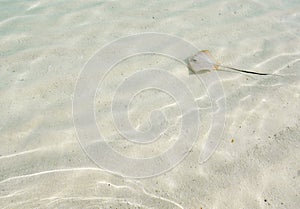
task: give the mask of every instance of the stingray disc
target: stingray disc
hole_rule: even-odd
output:
[[[202,71],[213,70],[217,70],[219,67],[219,63],[212,57],[211,53],[207,50],[203,50],[198,52],[196,52],[198,53],[188,58],[187,62],[188,62],[189,69],[193,71],[194,73],[198,73]]]

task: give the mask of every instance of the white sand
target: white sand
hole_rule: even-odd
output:
[[[297,1],[243,1],[163,1],[58,1],[9,1],[1,1],[0,14],[0,104],[1,110],[0,128],[0,208],[191,208],[214,209],[298,208],[300,204],[300,156],[299,151],[300,127],[300,79],[300,39],[299,35],[300,5]],[[135,180],[112,175],[97,166],[88,158],[79,145],[73,123],[72,110],[72,99],[77,78],[85,63],[104,45],[118,38],[143,32],[161,32],[181,37],[202,49],[209,49],[221,63],[241,68],[285,75],[281,77],[246,76],[238,73],[220,72],[226,98],[226,125],[220,145],[212,157],[203,165],[197,164],[204,136],[200,136],[192,151],[180,164],[170,171],[157,177]],[[114,129],[105,107],[98,105],[97,125],[105,127],[105,134],[115,150],[131,157],[147,157],[158,154],[174,142],[168,135],[148,147],[134,146],[123,140]],[[146,130],[149,110],[160,105],[167,106],[173,101],[157,92],[145,92],[144,99],[132,101],[132,124]],[[140,56],[125,61],[115,68],[126,75],[135,68],[150,67],[165,67],[175,69],[173,73],[183,77],[188,75],[184,68],[166,58],[157,56]],[[195,80],[190,83],[198,97],[204,96],[199,105],[207,108],[204,89]],[[108,86],[103,94],[97,95],[96,101],[110,100],[112,87]],[[202,114],[201,127],[207,130],[210,126],[209,114]],[[179,111],[171,106],[166,112],[173,119]],[[112,75],[105,84],[119,85]],[[179,133],[175,120],[171,134]]]

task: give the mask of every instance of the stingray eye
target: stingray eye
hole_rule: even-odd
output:
[[[192,61],[197,61],[197,59],[193,58]]]

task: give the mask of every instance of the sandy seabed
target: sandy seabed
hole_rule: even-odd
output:
[[[91,1],[33,0],[15,1],[1,0],[0,13],[0,129],[0,208],[156,208],[251,209],[268,208],[297,209],[300,204],[300,127],[300,36],[300,3],[296,1],[270,0],[262,2],[253,0],[239,1],[200,0],[190,1]],[[99,167],[89,159],[79,144],[73,122],[72,101],[77,79],[86,62],[104,45],[119,38],[144,32],[159,32],[181,37],[201,49],[208,49],[222,63],[240,68],[279,74],[283,76],[258,76],[222,71],[218,73],[223,86],[226,99],[226,122],[223,136],[217,150],[207,162],[200,165],[198,161],[205,134],[201,135],[192,150],[182,162],[170,171],[155,177],[143,179],[131,179],[112,174]],[[163,67],[182,78],[192,77],[190,84],[203,109],[208,109],[209,102],[204,89],[183,66],[168,58],[156,55],[145,55],[125,60],[116,67],[105,81],[102,93],[97,94],[95,100],[97,124],[102,127],[108,143],[118,152],[131,157],[149,157],[160,153],[173,143],[179,128],[175,119],[179,112],[172,104],[172,99],[158,91],[148,91],[132,102],[130,111],[134,126],[147,130],[149,111],[162,106],[173,125],[162,139],[145,147],[127,142],[115,131],[107,105],[111,99],[113,90],[133,70],[149,67]],[[207,131],[210,127],[210,114],[204,111],[201,116],[201,128]]]

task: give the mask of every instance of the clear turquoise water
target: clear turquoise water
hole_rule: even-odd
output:
[[[299,107],[300,86],[299,81],[300,41],[299,37],[300,5],[298,1],[213,1],[139,1],[135,0],[123,1],[6,1],[0,0],[0,103],[1,109],[0,130],[0,208],[201,208],[205,209],[230,208],[286,208],[295,209],[299,204],[299,169],[300,165],[299,144]],[[79,145],[73,123],[72,110],[72,100],[77,77],[86,62],[104,45],[118,38],[144,32],[161,32],[181,37],[202,49],[209,49],[219,61],[227,65],[264,72],[281,74],[283,77],[256,77],[226,72],[219,73],[224,88],[226,99],[226,116],[227,120],[222,141],[215,154],[203,165],[198,165],[199,151],[201,147],[201,140],[194,147],[191,153],[177,167],[162,175],[152,178],[135,180],[113,175],[95,165],[85,154]],[[174,66],[167,59],[154,57],[134,58],[117,67],[126,74],[135,66]],[[142,152],[131,145],[124,151],[122,142],[116,141],[110,145],[129,156],[146,156],[159,153],[159,148],[168,146],[169,140]],[[145,106],[143,101],[136,101],[132,117],[146,122],[151,105]],[[106,127],[106,133],[109,139],[121,139],[111,127],[107,116],[104,120],[100,117],[106,114],[105,109],[99,106],[98,122]],[[106,100],[111,96],[111,86],[119,83],[108,77]],[[209,115],[205,115],[202,127],[209,129]],[[152,102],[158,102],[154,94],[149,93],[144,96]],[[171,109],[170,114],[177,112]],[[101,101],[101,94],[97,99]],[[144,105],[142,109],[137,107]]]

